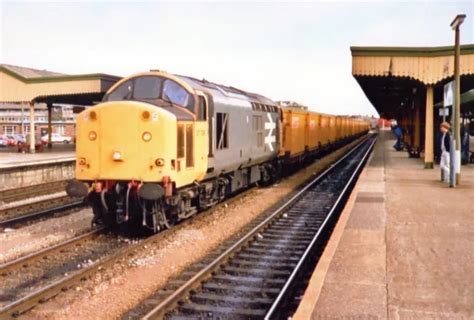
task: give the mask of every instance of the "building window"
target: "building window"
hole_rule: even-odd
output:
[[[229,115],[226,113],[216,113],[216,148],[217,150],[224,149],[228,148],[229,144],[228,139],[228,121]]]
[[[56,128],[56,132],[61,135],[64,135],[65,133],[65,126],[61,125],[58,125]]]
[[[14,126],[3,126],[3,133],[6,135],[12,135],[16,134],[16,127]]]

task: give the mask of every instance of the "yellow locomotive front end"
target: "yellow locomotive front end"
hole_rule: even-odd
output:
[[[77,119],[76,174],[76,180],[70,183],[66,190],[70,195],[86,197],[94,212],[94,220],[97,224],[114,225],[125,223],[144,226],[157,231],[173,223],[173,216],[184,215],[185,207],[181,194],[177,196],[177,190],[200,181],[206,175],[207,167],[208,139],[207,135],[208,123],[197,116],[205,105],[198,103],[200,96],[191,88],[177,78],[162,72],[152,72],[133,76],[122,80],[109,90],[103,102],[82,112]]]
[[[172,161],[176,154],[176,130],[177,124],[176,117],[165,110],[144,103],[132,101],[119,101],[117,102],[106,102],[87,110],[80,114],[77,120],[78,143],[76,152],[77,156],[76,179],[84,181],[115,181],[120,180],[146,182],[162,181],[163,175],[170,175]]]

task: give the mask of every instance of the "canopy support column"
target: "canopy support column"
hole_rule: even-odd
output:
[[[416,103],[415,106],[415,117],[414,122],[415,120],[414,127],[414,140],[415,138],[414,144],[415,148],[421,149],[420,148],[420,107],[418,103]]]
[[[433,169],[433,135],[434,127],[433,129],[434,124],[433,111],[433,86],[426,86],[426,106],[425,129],[425,169]]]
[[[34,102],[30,102],[30,145],[30,151],[31,153],[35,153],[35,113]]]
[[[52,106],[53,108],[52,103],[48,103],[47,107],[48,109],[48,148],[52,148]]]

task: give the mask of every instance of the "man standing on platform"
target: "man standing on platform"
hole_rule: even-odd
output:
[[[442,135],[441,140],[441,155],[440,159],[441,177],[441,181],[449,183],[450,175],[450,137],[449,130],[450,126],[448,122],[442,122],[440,126],[440,130]]]
[[[397,140],[393,147],[394,147],[395,150],[400,151],[402,148],[402,139],[403,133],[402,129],[397,125],[399,124],[395,124],[392,128],[392,130],[397,139]]]

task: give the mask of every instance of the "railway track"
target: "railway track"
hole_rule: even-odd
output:
[[[8,207],[0,209],[0,229],[3,229],[23,224],[37,219],[50,217],[60,213],[68,211],[83,206],[83,200],[74,199],[66,195],[53,198],[45,199],[29,203],[26,203],[11,207]]]
[[[172,230],[167,230],[139,241],[123,244],[109,237],[92,249],[88,247],[86,254],[82,254],[71,259],[62,260],[67,256],[68,252],[82,250],[81,247],[86,247],[84,243],[95,243],[98,238],[105,235],[106,229],[99,229],[57,245],[0,266],[0,278],[5,285],[0,290],[0,319],[16,317],[28,311],[38,304],[44,303],[61,292],[74,287],[100,270],[109,267],[123,259],[129,259],[134,253],[167,237]],[[80,267],[76,264],[80,261],[88,262]],[[191,223],[189,219],[181,224]],[[215,254],[219,255],[222,251],[217,250]],[[33,271],[29,273],[31,267]],[[92,259],[88,258],[92,255]]]
[[[212,318],[225,319],[255,318],[262,319],[287,318],[295,309],[298,303],[298,297],[304,290],[308,271],[313,269],[322,250],[353,186],[375,142],[375,137],[370,137],[362,142],[349,153],[308,184],[299,192],[230,246],[217,251],[204,263],[200,263],[182,277],[188,280],[177,279],[125,315],[125,318],[162,319]]]
[[[62,180],[60,181],[50,182],[41,184],[12,189],[2,190],[0,192],[0,203],[9,203],[26,199],[49,194],[60,192],[65,190],[66,185],[68,181],[66,180]]]
[[[2,287],[0,291],[0,318],[3,319],[16,317],[29,310],[39,303],[42,303],[73,286],[98,271],[101,267],[105,267],[116,261],[117,257],[122,257],[139,246],[140,241],[136,242],[125,241],[116,235],[107,233],[105,228],[100,228],[56,245],[7,263],[0,266],[0,277],[2,281]]]

